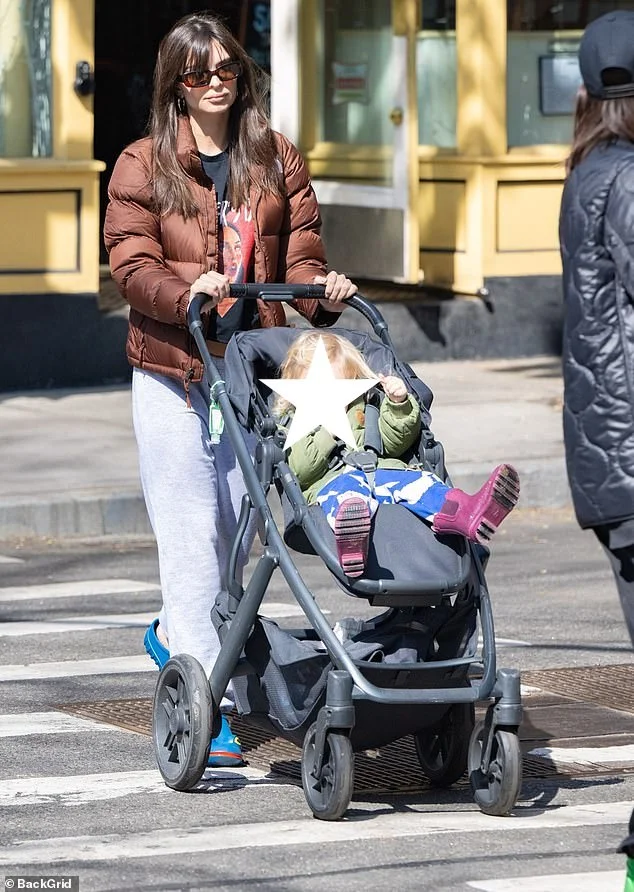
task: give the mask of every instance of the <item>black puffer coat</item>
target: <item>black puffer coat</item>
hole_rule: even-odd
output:
[[[634,518],[634,145],[623,140],[595,149],[573,170],[564,187],[560,223],[565,309],[563,348],[564,400],[564,434],[568,475],[578,523],[584,528]]]

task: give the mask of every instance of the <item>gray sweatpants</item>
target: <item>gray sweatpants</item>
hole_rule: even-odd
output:
[[[207,386],[193,384],[190,388],[191,409],[187,407],[183,383],[165,376],[134,369],[132,381],[133,422],[138,448],[141,479],[147,509],[157,543],[163,604],[159,620],[168,637],[170,654],[187,653],[196,658],[209,674],[219,651],[219,640],[210,619],[210,611],[219,592],[226,589],[226,565],[245,486],[242,474],[226,431],[217,445],[210,445],[208,429],[209,398]],[[254,516],[242,541],[240,569],[247,563],[256,528]],[[225,362],[215,360],[221,375]]]

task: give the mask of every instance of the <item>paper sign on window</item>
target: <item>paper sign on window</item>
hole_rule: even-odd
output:
[[[367,104],[369,100],[368,89],[368,63],[347,63],[333,62],[332,67],[334,79],[334,85],[332,101],[334,105],[355,102]]]

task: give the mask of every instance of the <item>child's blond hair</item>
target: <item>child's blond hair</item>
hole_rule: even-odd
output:
[[[300,379],[305,377],[313,358],[319,339],[323,342],[329,362],[335,367],[344,379],[374,378],[378,377],[369,366],[360,351],[347,339],[331,332],[318,330],[307,330],[298,336],[287,352],[286,358],[280,367],[280,378]],[[281,415],[292,406],[281,397],[277,397],[274,406],[275,413]]]

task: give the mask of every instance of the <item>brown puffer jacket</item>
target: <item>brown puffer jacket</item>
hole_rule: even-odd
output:
[[[186,325],[186,312],[191,284],[203,273],[216,267],[218,242],[216,192],[204,173],[188,118],[180,118],[177,146],[178,159],[190,177],[192,192],[201,210],[198,216],[186,220],[175,214],[160,216],[153,209],[152,162],[152,140],[147,137],[129,145],[118,158],[109,185],[104,234],[113,278],[130,307],[127,355],[131,365],[190,381],[202,379],[202,361]],[[311,283],[315,275],[326,275],[325,255],[320,233],[321,217],[305,163],[296,148],[281,133],[275,135],[284,175],[287,201],[252,189],[249,197],[255,221],[255,282]],[[293,306],[315,326],[332,325],[339,315],[324,310],[316,300],[297,300]],[[257,301],[261,326],[265,327],[287,324],[282,303]]]

